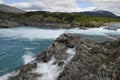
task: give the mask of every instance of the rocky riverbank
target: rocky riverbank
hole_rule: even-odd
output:
[[[70,24],[62,24],[62,23],[33,22],[33,21],[31,21],[29,22],[29,21],[21,21],[19,22],[19,21],[11,21],[11,20],[0,20],[0,28],[10,28],[10,27],[28,26],[29,28],[31,25],[32,27],[39,27],[39,28],[72,28],[72,26]],[[74,26],[73,26],[74,27]]]
[[[66,29],[75,28],[79,28],[83,29],[90,28],[96,28],[94,27],[98,28],[96,27],[107,26],[115,24],[113,23],[115,22],[111,23],[107,23],[95,22],[93,21],[89,27],[89,25],[85,25],[81,23],[80,24],[80,25],[75,24],[71,23],[65,23],[51,22],[44,22],[30,21],[26,21],[22,20],[24,21],[19,20],[21,21],[17,20],[18,21],[14,20],[6,20],[8,19],[4,20],[0,19],[0,28],[4,28],[19,27],[23,26],[27,27],[31,27],[46,28],[58,28],[56,29],[61,28]],[[118,21],[117,23],[119,23]]]
[[[108,23],[94,22],[93,25],[89,26],[90,27],[84,26],[81,25],[83,24],[79,25],[78,25],[70,23],[61,23],[51,22],[53,23],[49,22],[44,22],[30,21],[26,21],[22,20],[24,21],[19,20],[21,21],[17,20],[18,21],[14,20],[9,20],[5,19],[5,20],[0,19],[0,28],[6,28],[17,27],[24,26],[28,27],[33,26],[31,27],[45,28],[58,28],[56,29],[61,28],[67,29],[74,28],[79,28],[83,29],[96,27],[97,29],[97,27],[106,26],[110,26],[116,24],[120,24],[119,22],[112,22]]]
[[[7,28],[14,27],[27,26],[25,27],[29,26],[27,27],[33,26],[31,27],[45,28],[62,28],[66,29],[75,28],[88,28],[85,26],[80,26],[75,24],[69,23],[61,23],[51,22],[53,23],[49,22],[43,22],[29,21],[18,21],[4,20],[0,20],[0,28]],[[105,25],[102,23],[98,23],[100,22],[94,24],[94,25],[89,27],[89,28],[93,27],[97,27]]]
[[[120,41],[109,41],[103,42],[101,43],[94,40],[87,39],[77,34],[64,34],[55,40],[55,41],[49,48],[38,55],[35,61],[33,61],[30,63],[24,66],[16,76],[8,78],[10,79],[8,80],[119,80],[120,78]],[[47,69],[49,70],[46,70]]]

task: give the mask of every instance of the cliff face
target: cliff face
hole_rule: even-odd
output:
[[[49,48],[38,55],[35,61],[33,61],[30,63],[24,66],[16,76],[9,78],[9,80],[119,80],[120,78],[120,41],[116,41],[100,43],[96,41],[84,38],[79,35],[75,34],[64,34],[55,40],[55,41]]]

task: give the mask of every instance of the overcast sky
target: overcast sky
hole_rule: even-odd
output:
[[[85,11],[89,11],[93,10],[97,8],[101,10],[108,10],[113,12],[118,15],[120,15],[120,0],[0,0],[0,4],[1,3],[9,5],[25,10],[29,11],[32,10],[38,10],[49,11],[66,12],[78,12]]]

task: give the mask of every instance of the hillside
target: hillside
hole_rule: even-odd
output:
[[[1,15],[0,22],[0,27],[10,27],[25,26],[42,27],[47,27],[52,28],[50,27],[54,28],[52,27],[59,28],[67,28],[84,27],[96,27],[103,26],[105,22],[106,23],[115,22],[120,22],[120,17],[114,17],[113,16],[115,14],[110,13],[111,12],[104,12],[104,14],[101,14],[105,16],[98,15],[96,16],[91,15],[86,15],[86,13],[88,14],[88,12],[87,12],[83,14],[81,13],[77,14],[79,13],[67,13],[53,12],[39,11],[31,12],[27,12],[25,14],[23,10],[22,13],[24,14],[16,14],[16,12],[20,12],[22,11],[17,9],[16,11],[16,8],[12,8],[4,5],[0,5],[3,6],[3,7],[0,7],[0,8],[4,9],[2,11],[0,11],[0,17]],[[108,16],[107,16],[108,14],[109,13],[110,16],[111,14],[112,16],[112,17]],[[93,13],[92,14],[94,13],[96,15],[96,12],[91,12]],[[97,13],[101,13],[102,12],[98,12]],[[5,7],[5,9],[3,8],[4,7]],[[10,12],[12,13],[7,13]],[[7,11],[9,12],[6,12]]]
[[[6,5],[2,4],[0,4],[0,11],[2,12],[15,13],[24,13],[26,12],[17,8]]]
[[[7,27],[22,26],[27,26],[44,27],[42,26],[46,27],[44,26],[48,27],[65,28],[82,27],[98,27],[104,25],[104,23],[116,22],[120,22],[120,17],[105,17],[101,16],[103,17],[99,16],[89,16],[81,14],[71,13],[61,13],[57,12],[53,13],[49,12],[37,11],[39,12],[29,12],[22,14],[17,14],[9,13],[1,12],[0,15],[1,17],[0,22],[0,26],[3,27]]]
[[[110,17],[116,17],[118,16],[113,13],[109,11],[99,10],[95,11],[97,10],[93,11],[80,12],[80,14],[82,14],[90,16],[97,16]]]

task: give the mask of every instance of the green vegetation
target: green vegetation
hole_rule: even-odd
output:
[[[26,22],[35,22],[50,23],[59,23],[63,24],[67,25],[65,24],[70,24],[71,26],[76,27],[76,26],[79,27],[94,27],[103,25],[104,23],[115,22],[120,22],[120,17],[111,17],[95,16],[88,16],[77,13],[65,13],[53,12],[55,13],[50,12],[39,11],[35,12],[28,12],[23,14],[19,14],[7,13],[0,12],[0,19],[4,20],[8,19],[6,20],[17,21],[21,22],[19,21]]]
[[[109,46],[110,49],[116,48],[120,47],[120,41],[115,41],[117,42],[112,42]]]

